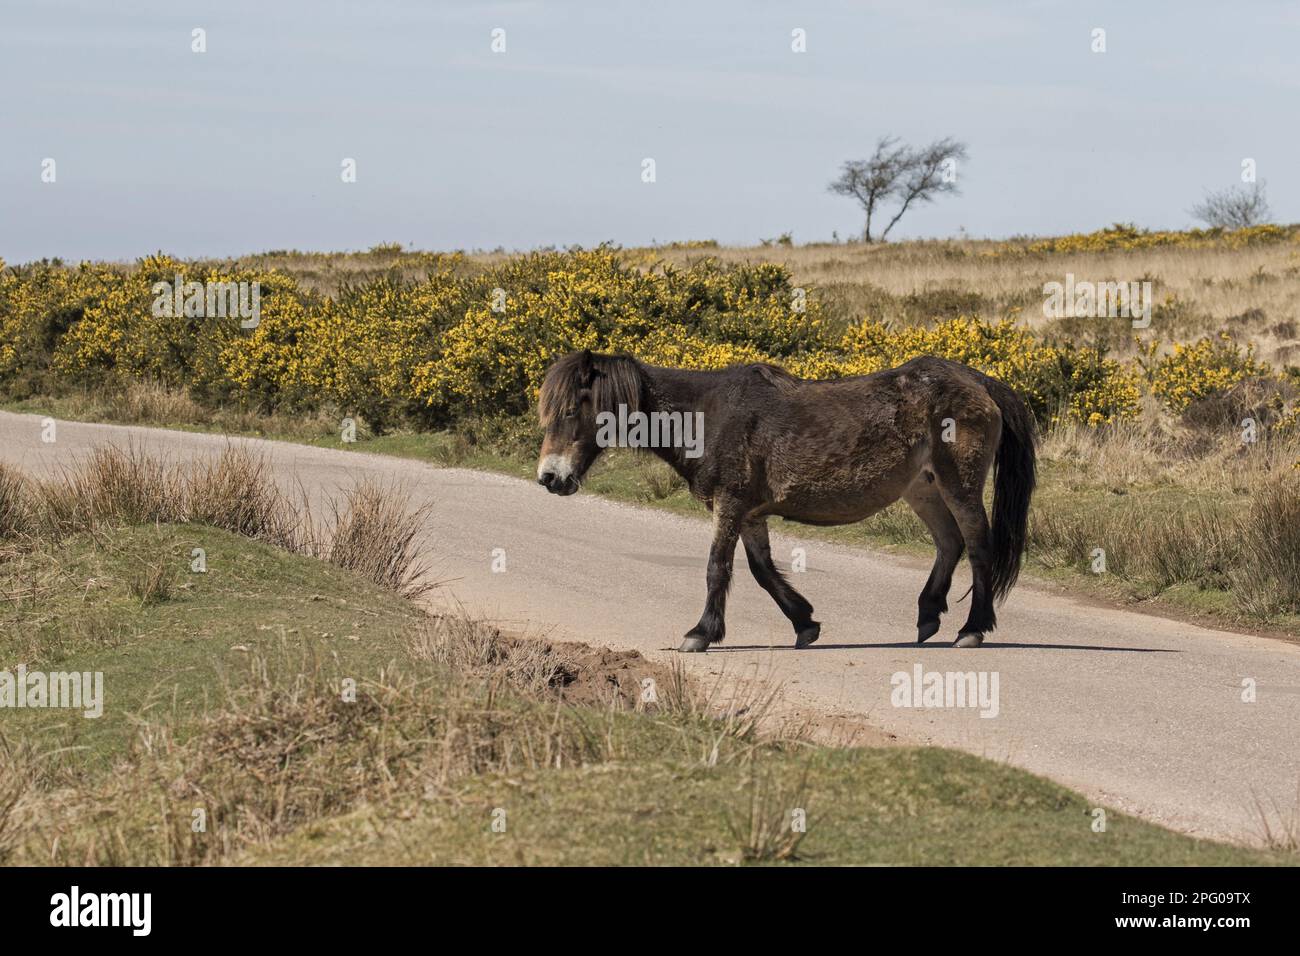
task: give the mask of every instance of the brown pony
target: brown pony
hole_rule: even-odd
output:
[[[766,524],[769,515],[818,526],[858,522],[902,497],[929,528],[937,549],[935,564],[918,601],[918,643],[938,632],[954,569],[964,550],[969,553],[973,580],[970,612],[954,643],[957,647],[977,647],[996,624],[994,601],[1002,599],[1017,579],[1025,543],[1028,508],[1035,483],[1035,420],[1024,402],[1008,386],[960,363],[933,357],[919,357],[895,369],[832,381],[801,380],[770,364],[749,364],[716,371],[690,371],[650,366],[630,357],[582,351],[557,360],[541,385],[539,415],[545,432],[537,479],[551,494],[572,495],[602,449],[630,435],[625,444],[645,446],[674,469],[713,513],[714,531],[707,572],[707,599],[701,619],[686,635],[680,652],[704,651],[725,636],[724,614],[737,538],[743,542],[750,570],[793,624],[799,649],[817,641],[820,628],[809,602],[791,586],[773,563]],[[991,526],[982,497],[989,467],[994,473],[993,519]],[[614,419],[651,424],[614,433]],[[702,424],[702,434],[691,435],[692,422]]]

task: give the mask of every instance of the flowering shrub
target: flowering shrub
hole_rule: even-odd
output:
[[[94,386],[113,379],[152,379],[176,387],[186,385],[198,395],[227,394],[239,390],[221,361],[223,351],[242,334],[238,315],[217,316],[155,315],[154,302],[160,297],[154,288],[157,283],[220,282],[257,282],[261,290],[263,318],[299,295],[295,280],[281,273],[223,272],[212,270],[201,272],[169,256],[157,255],[140,260],[136,269],[128,273],[108,273],[112,278],[99,283],[78,316],[53,345],[50,366],[60,377]]]
[[[55,347],[69,329],[79,324],[88,308],[97,302],[122,280],[121,275],[106,267],[86,264],[74,269],[42,263],[0,271],[0,382],[34,378],[48,368]]]
[[[1147,365],[1152,392],[1173,411],[1183,411],[1194,402],[1230,388],[1248,377],[1265,375],[1269,371],[1266,365],[1253,361],[1254,346],[1241,347],[1222,331],[1217,337],[1205,337],[1192,344],[1174,344],[1171,353]]]
[[[1012,320],[993,323],[960,316],[926,327],[894,327],[866,319],[846,328],[828,322],[814,290],[796,288],[786,268],[772,264],[726,266],[707,258],[683,267],[637,267],[619,250],[604,248],[518,255],[473,272],[459,257],[429,257],[420,282],[386,272],[325,298],[304,290],[293,276],[272,270],[217,271],[157,254],[131,267],[43,264],[0,270],[0,387],[13,394],[60,387],[61,383],[111,388],[124,380],[147,379],[187,388],[198,401],[234,403],[264,410],[330,407],[361,416],[377,431],[402,423],[435,428],[472,418],[502,418],[526,412],[553,357],[579,348],[629,353],[657,365],[715,369],[740,362],[770,361],[806,378],[833,378],[890,368],[920,355],[938,355],[976,367],[1016,388],[1044,423],[1063,416],[1096,426],[1136,415],[1145,390],[1177,412],[1248,377],[1271,374],[1252,354],[1224,337],[1175,346],[1164,356],[1153,342],[1133,364],[1110,358],[1104,348],[1046,343]],[[154,283],[181,281],[257,282],[261,290],[260,323],[241,329],[238,317],[154,315]]]
[[[1203,247],[1218,244],[1233,248],[1300,239],[1300,227],[1265,224],[1233,230],[1216,228],[1175,231],[1147,231],[1125,223],[1117,223],[1111,226],[1092,233],[1063,236],[1032,242],[1024,250],[1030,253],[1094,252],[1145,249],[1163,246],[1190,247]]]
[[[852,375],[895,366],[920,355],[935,355],[964,363],[1003,381],[1017,391],[1043,421],[1059,411],[1095,426],[1137,414],[1140,396],[1138,376],[1092,349],[1044,344],[1029,331],[1009,321],[992,324],[969,318],[956,318],[930,328],[908,327],[893,332],[879,323],[864,323],[849,330],[841,345],[847,357],[840,367]]]
[[[445,273],[436,273],[420,284],[386,277],[362,285],[344,288],[337,298],[314,303],[301,296],[277,296],[264,308],[258,328],[225,342],[219,358],[224,374],[239,396],[264,406],[314,407],[326,401],[363,416],[372,427],[383,431],[414,411],[417,401],[413,383],[417,366],[429,360],[449,315],[463,310],[463,290]]]
[[[463,316],[445,329],[430,358],[415,369],[413,395],[448,415],[460,412],[523,411],[539,387],[546,368],[556,355],[582,348],[628,352],[651,362],[698,368],[718,368],[734,362],[779,359],[828,341],[819,302],[792,287],[786,269],[767,264],[726,269],[709,259],[685,269],[644,272],[629,267],[617,251],[604,249],[528,255],[477,279],[478,294],[469,296]],[[492,290],[505,290],[504,303],[494,312]]]

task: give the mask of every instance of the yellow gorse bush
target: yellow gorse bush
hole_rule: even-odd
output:
[[[1226,390],[1249,377],[1267,375],[1269,366],[1254,360],[1254,346],[1241,347],[1222,331],[1217,337],[1206,337],[1192,344],[1175,343],[1170,353],[1153,361],[1155,346],[1148,347],[1146,367],[1152,391],[1172,410],[1181,411],[1196,401]]]
[[[725,266],[711,258],[678,268],[656,264],[641,269],[621,250],[604,247],[517,256],[472,272],[459,257],[428,257],[420,282],[392,273],[342,289],[332,297],[313,295],[285,272],[202,268],[159,254],[128,268],[39,264],[0,271],[0,387],[12,394],[77,385],[114,387],[126,380],[148,379],[185,387],[199,401],[232,402],[251,408],[311,409],[326,406],[360,416],[379,431],[403,423],[435,428],[474,416],[518,415],[529,409],[551,360],[581,348],[630,354],[654,364],[703,370],[759,360],[779,364],[808,379],[872,373],[925,354],[968,363],[1016,388],[1045,423],[1061,415],[1097,426],[1136,415],[1144,392],[1151,391],[1175,411],[1248,377],[1271,373],[1226,337],[1176,346],[1161,358],[1154,343],[1135,362],[1121,363],[1098,348],[1046,343],[1016,321],[988,322],[960,316],[928,327],[895,327],[866,319],[847,327],[829,324],[814,290],[797,288],[785,267],[772,264]],[[243,329],[237,317],[154,315],[154,284],[172,282],[257,282],[261,290],[260,323]]]
[[[819,304],[804,291],[792,287],[786,269],[768,264],[725,269],[712,261],[697,262],[688,269],[645,272],[630,267],[620,252],[604,249],[521,257],[500,271],[478,279],[479,294],[469,295],[463,315],[443,330],[434,353],[414,371],[412,394],[430,407],[453,406],[480,414],[516,410],[519,402],[536,393],[547,367],[556,355],[583,348],[630,353],[649,362],[695,368],[717,368],[738,362],[778,360],[830,342]],[[503,301],[492,298],[497,289],[506,293]]]
[[[123,275],[108,267],[84,264],[76,268],[42,265],[0,270],[0,382],[37,376],[49,367],[53,349],[67,331],[81,321],[86,309],[123,282]]]
[[[1174,231],[1148,231],[1127,223],[1116,223],[1109,227],[1088,234],[1076,234],[1034,241],[1025,246],[1008,245],[990,250],[984,255],[995,256],[1026,252],[1032,254],[1125,251],[1162,247],[1203,248],[1217,245],[1233,248],[1279,242],[1300,241],[1300,227],[1265,224],[1232,230],[1215,228]]]

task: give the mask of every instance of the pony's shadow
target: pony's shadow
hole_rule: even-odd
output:
[[[950,641],[929,642],[922,644],[911,642],[843,644],[816,644],[803,648],[797,648],[792,645],[744,645],[724,644],[711,646],[708,653],[745,652],[765,650],[799,652],[838,650],[905,649],[923,650],[952,649]],[[1034,649],[1148,653],[1182,653],[1176,649],[1138,647],[987,641],[981,649]]]

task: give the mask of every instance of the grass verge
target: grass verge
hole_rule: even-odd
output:
[[[349,863],[1002,864],[1266,864],[1295,862],[1294,855],[1194,840],[1112,812],[1105,833],[1092,832],[1092,808],[1084,798],[1048,781],[981,758],[938,749],[826,747],[792,735],[759,734],[761,704],[716,714],[707,692],[645,660],[584,659],[571,648],[512,640],[478,621],[426,617],[400,595],[355,572],[219,528],[196,524],[102,524],[94,530],[31,542],[0,557],[4,621],[0,667],[104,672],[104,714],[98,720],[56,710],[0,710],[0,862],[14,864],[156,865]],[[207,572],[178,571],[171,586],[142,601],[133,582],[142,564],[185,568],[195,546],[208,554]]]

